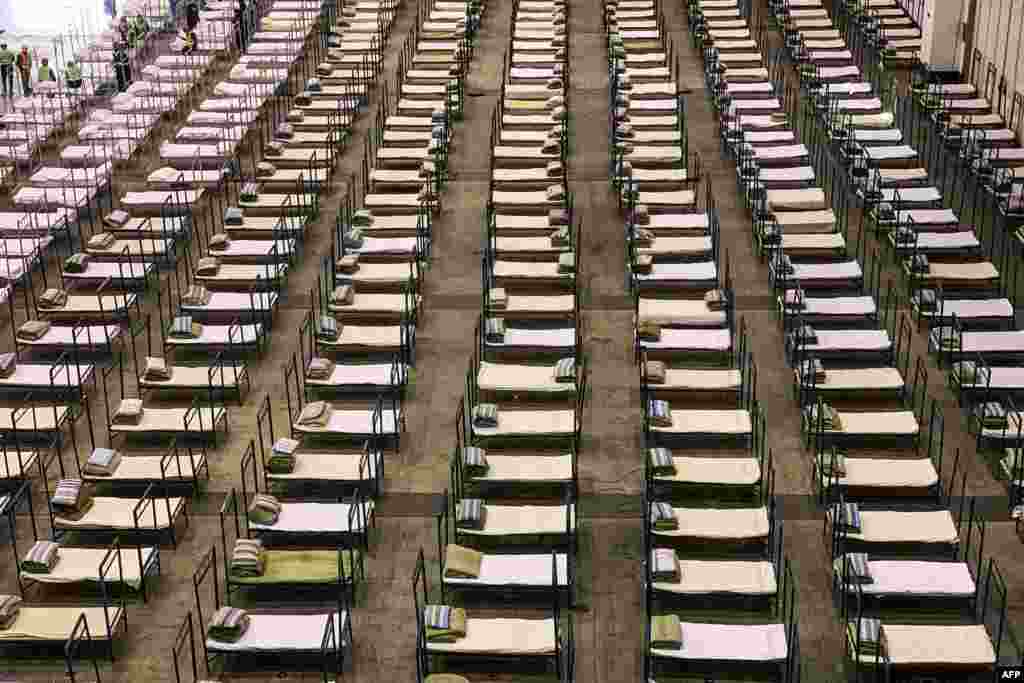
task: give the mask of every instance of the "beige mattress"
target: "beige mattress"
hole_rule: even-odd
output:
[[[825,374],[825,380],[814,382],[815,388],[834,391],[863,390],[897,390],[904,386],[902,375],[898,369],[890,367],[878,367],[876,368],[846,368],[828,369]],[[810,383],[805,380],[806,385]]]
[[[671,413],[672,425],[667,427],[652,426],[652,430],[659,433],[680,434],[722,434],[737,435],[750,434],[752,427],[750,411],[737,409],[717,410],[689,409],[679,410],[673,409]]]
[[[574,410],[499,410],[498,419],[498,426],[494,428],[473,427],[474,434],[483,437],[546,436],[561,436],[573,434],[576,426]]]
[[[721,540],[753,540],[767,537],[770,531],[767,507],[755,508],[675,508],[674,512],[678,525],[678,529],[665,531],[652,529],[652,535],[664,537],[716,539]]]
[[[137,498],[96,497],[91,509],[77,521],[54,515],[54,526],[64,529],[91,528],[134,530],[133,510],[141,499]],[[163,498],[153,498],[151,503],[145,506],[139,520],[139,529],[170,529],[185,506],[185,499],[178,497],[167,498],[170,504],[171,516],[168,518],[167,509]],[[153,522],[153,509],[156,509],[156,526]]]
[[[836,433],[875,435],[883,436],[888,435],[915,435],[920,431],[917,419],[912,411],[900,410],[891,411],[839,412],[843,430]]]
[[[687,457],[673,456],[673,461],[676,471],[674,475],[666,476],[656,475],[655,479],[660,481],[693,484],[732,485],[740,486],[753,485],[760,481],[761,469],[757,459],[750,457],[741,458],[725,457]]]
[[[572,455],[567,454],[559,456],[527,455],[493,455],[488,457],[488,472],[483,476],[472,478],[476,481],[508,482],[512,481],[553,482],[569,481],[572,477]]]
[[[553,394],[567,394],[574,393],[576,389],[576,382],[555,382],[554,366],[543,366],[497,363],[482,361],[477,376],[479,388],[485,391],[496,391],[513,392],[517,391]]]
[[[146,407],[139,422],[135,424],[112,423],[110,428],[112,432],[133,433],[160,432],[186,432],[185,415],[191,408],[160,408]],[[206,431],[211,431],[226,419],[226,410],[222,407],[199,407],[200,415],[191,416],[187,431],[191,432]]]
[[[639,321],[655,323],[664,326],[718,326],[725,325],[727,318],[725,311],[712,311],[703,299],[662,299],[640,298],[638,305]]]
[[[86,475],[82,478],[91,481],[115,481],[122,480],[135,481],[148,480],[157,481],[161,480],[161,464],[162,456],[148,455],[129,455],[122,458],[116,470],[109,476],[96,476]],[[196,478],[196,470],[202,469],[205,462],[205,455],[200,452],[195,457],[195,469],[192,459],[184,455],[179,455],[176,462],[169,462],[164,476],[169,480],[191,481]]]
[[[460,533],[483,536],[550,535],[562,535],[575,532],[576,524],[575,510],[571,510],[571,529],[566,528],[567,514],[566,505],[546,505],[542,506],[528,505],[485,505],[485,523],[483,529],[459,529]]]
[[[23,605],[11,627],[0,631],[0,641],[7,640],[15,641],[28,640],[51,641],[66,641],[70,636],[80,616],[84,614],[91,638],[104,641],[108,639],[106,615],[109,613],[113,626],[121,618],[122,612],[121,607],[111,606],[108,611],[101,607],[77,606],[53,606]]]
[[[709,368],[705,369],[675,368],[668,367],[666,371],[665,381],[661,383],[649,383],[652,389],[707,391],[724,391],[739,390],[741,383],[741,374],[738,370]]]
[[[359,452],[300,452],[295,456],[295,466],[291,473],[272,473],[268,470],[265,474],[267,478],[273,480],[322,480],[355,481],[360,480],[360,463],[364,454]],[[363,472],[363,477],[373,477],[376,473],[375,460],[380,460],[371,454],[367,464],[367,470]]]
[[[949,665],[986,667],[995,664],[996,658],[991,639],[984,625],[936,625],[916,624],[908,625],[882,623],[881,632],[884,639],[886,657],[895,666]]]
[[[908,542],[931,543],[955,543],[960,538],[950,512],[945,510],[925,511],[872,510],[861,510],[861,531],[857,533],[848,533],[846,538],[871,543],[903,543]]]
[[[67,584],[90,581],[100,582],[100,565],[108,553],[108,548],[93,548],[61,546],[56,565],[47,573],[22,572],[23,577],[40,583]],[[124,583],[135,589],[139,588],[142,582],[142,575],[140,571],[138,552],[133,548],[123,548],[118,551],[120,555],[120,573],[118,569],[118,562],[114,562],[105,571],[105,580],[116,581],[122,574]],[[154,547],[141,547],[143,567],[147,566],[156,551]]]
[[[847,458],[845,462],[846,473],[839,481],[841,485],[852,487],[864,487],[881,488],[885,487],[904,488],[925,488],[935,485],[938,481],[938,475],[930,458],[898,459]]]
[[[777,190],[769,190],[766,194],[767,207],[770,212],[783,211],[814,211],[826,209],[828,205],[824,191],[818,188],[807,188],[803,189]]]
[[[244,368],[236,366],[225,366],[222,373],[219,368],[211,374],[211,366],[189,366],[173,365],[171,379],[163,381],[149,379],[144,374],[139,376],[139,385],[143,387],[171,389],[178,388],[200,388],[205,389],[211,385],[219,387],[237,387],[239,376],[243,374]]]

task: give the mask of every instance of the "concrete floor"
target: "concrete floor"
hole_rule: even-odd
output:
[[[608,184],[608,104],[605,41],[599,0],[570,0],[572,150],[570,156],[570,185],[584,223],[581,280],[585,318],[584,346],[593,372],[580,461],[582,531],[579,606],[576,611],[577,677],[579,681],[638,681],[640,676],[640,527],[639,390],[631,349],[632,306],[625,290],[623,222]],[[456,126],[450,164],[454,175],[444,195],[444,210],[435,225],[433,261],[425,282],[426,311],[418,333],[416,386],[407,405],[408,431],[400,455],[386,464],[385,494],[377,511],[378,528],[367,570],[370,578],[354,614],[355,653],[345,677],[356,682],[414,680],[414,627],[410,581],[418,549],[437,555],[432,512],[447,481],[447,455],[454,441],[454,416],[473,342],[472,330],[479,311],[481,226],[488,185],[485,146],[500,86],[502,58],[507,42],[511,3],[490,3],[469,79],[465,121]],[[667,1],[663,10],[680,59],[682,84],[693,90],[688,99],[690,150],[699,152],[714,184],[722,221],[722,243],[732,262],[739,314],[747,320],[760,373],[758,395],[768,414],[768,439],[775,456],[787,551],[798,577],[804,681],[840,680],[844,675],[839,621],[831,602],[827,552],[821,533],[822,512],[813,501],[807,458],[799,439],[799,415],[790,389],[791,375],[781,354],[782,337],[767,293],[768,271],[751,250],[749,217],[738,204],[731,162],[720,159],[717,132],[703,89],[700,55],[689,46],[683,6]],[[377,104],[361,119],[353,146],[341,159],[337,185],[329,191],[284,299],[266,355],[252,363],[253,391],[244,406],[230,409],[231,436],[212,456],[210,489],[193,503],[192,525],[177,549],[164,548],[163,573],[149,604],[129,607],[130,633],[120,645],[118,661],[102,666],[104,682],[173,681],[170,647],[175,630],[194,602],[191,579],[197,557],[219,539],[217,511],[225,493],[238,485],[240,453],[255,434],[255,415],[265,391],[275,399],[275,424],[285,425],[282,365],[296,350],[294,333],[305,313],[321,256],[330,252],[333,220],[347,177],[359,169],[362,141]],[[963,427],[962,414],[943,382],[944,374],[928,362],[931,393],[942,401],[947,417],[947,448],[961,448],[968,473],[968,495],[981,496],[990,521],[986,546],[997,560],[1009,583],[1012,620],[1019,622],[1024,610],[1024,568],[1015,559],[1021,546],[1006,512],[1005,493]],[[5,662],[0,666],[29,681],[61,680],[60,664],[52,659],[45,662]],[[384,75],[393,75],[396,54],[413,22],[411,5],[402,9],[393,28]],[[138,181],[155,162],[150,153],[120,173],[119,192]],[[316,680],[317,674],[286,672],[229,676],[242,681]],[[12,557],[0,564],[0,592],[16,591]],[[91,404],[99,442],[103,442],[102,399],[94,395]],[[37,519],[45,527],[45,499],[40,489],[36,498]],[[18,531],[22,545],[30,537],[26,516],[20,516]],[[914,335],[914,355],[924,353],[922,335]],[[472,680],[509,680],[509,675],[486,674]],[[0,331],[3,347],[11,344],[6,325]],[[165,136],[172,130],[170,121],[159,134]]]

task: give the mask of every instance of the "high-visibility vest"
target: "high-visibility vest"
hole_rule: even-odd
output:
[[[69,62],[65,67],[66,81],[80,81],[82,78],[82,72],[77,63]]]
[[[38,80],[42,82],[49,81],[53,79],[50,66],[46,64],[42,64],[39,68],[38,73]]]
[[[15,60],[15,53],[8,49],[2,49],[0,52],[0,65],[9,66],[14,64]]]

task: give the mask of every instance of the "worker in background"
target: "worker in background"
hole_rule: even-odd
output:
[[[32,58],[26,45],[23,45],[16,58],[16,65],[18,69],[24,95],[28,96],[32,94],[31,81]]]
[[[199,3],[195,0],[190,0],[186,7],[186,27],[187,31],[194,32],[199,22]]]
[[[82,73],[81,68],[77,63],[73,57],[65,64],[65,77],[67,88],[71,90],[79,90],[82,84]]]
[[[113,57],[113,64],[119,92],[125,92],[132,81],[130,64],[127,52],[127,47],[125,43],[120,41],[114,46]]]
[[[238,0],[235,11],[234,19],[238,38],[238,43],[240,51],[244,52],[247,47],[249,31],[248,3],[244,0]]]
[[[7,48],[7,43],[0,43],[0,81],[2,81],[3,96],[10,98],[14,95],[13,75],[15,60],[15,53]]]
[[[127,16],[122,15],[118,23],[117,28],[120,41],[127,43],[129,38],[129,25]]]
[[[194,30],[186,29],[182,37],[182,55],[192,55],[198,48],[198,39]]]
[[[129,44],[133,47],[137,47],[141,45],[149,31],[149,26],[147,21],[141,14],[137,14],[130,22],[128,31],[129,39]]]
[[[52,68],[49,65],[48,58],[41,58],[41,63],[38,70],[38,82],[56,82],[56,77]]]

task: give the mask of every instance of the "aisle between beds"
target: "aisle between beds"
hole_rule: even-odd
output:
[[[56,460],[61,477],[65,477],[65,467],[62,455],[62,447],[59,436],[54,434],[49,444],[41,445],[23,444],[17,441],[9,442],[0,442],[0,493],[18,489],[27,481],[37,474],[44,479],[51,464]]]

